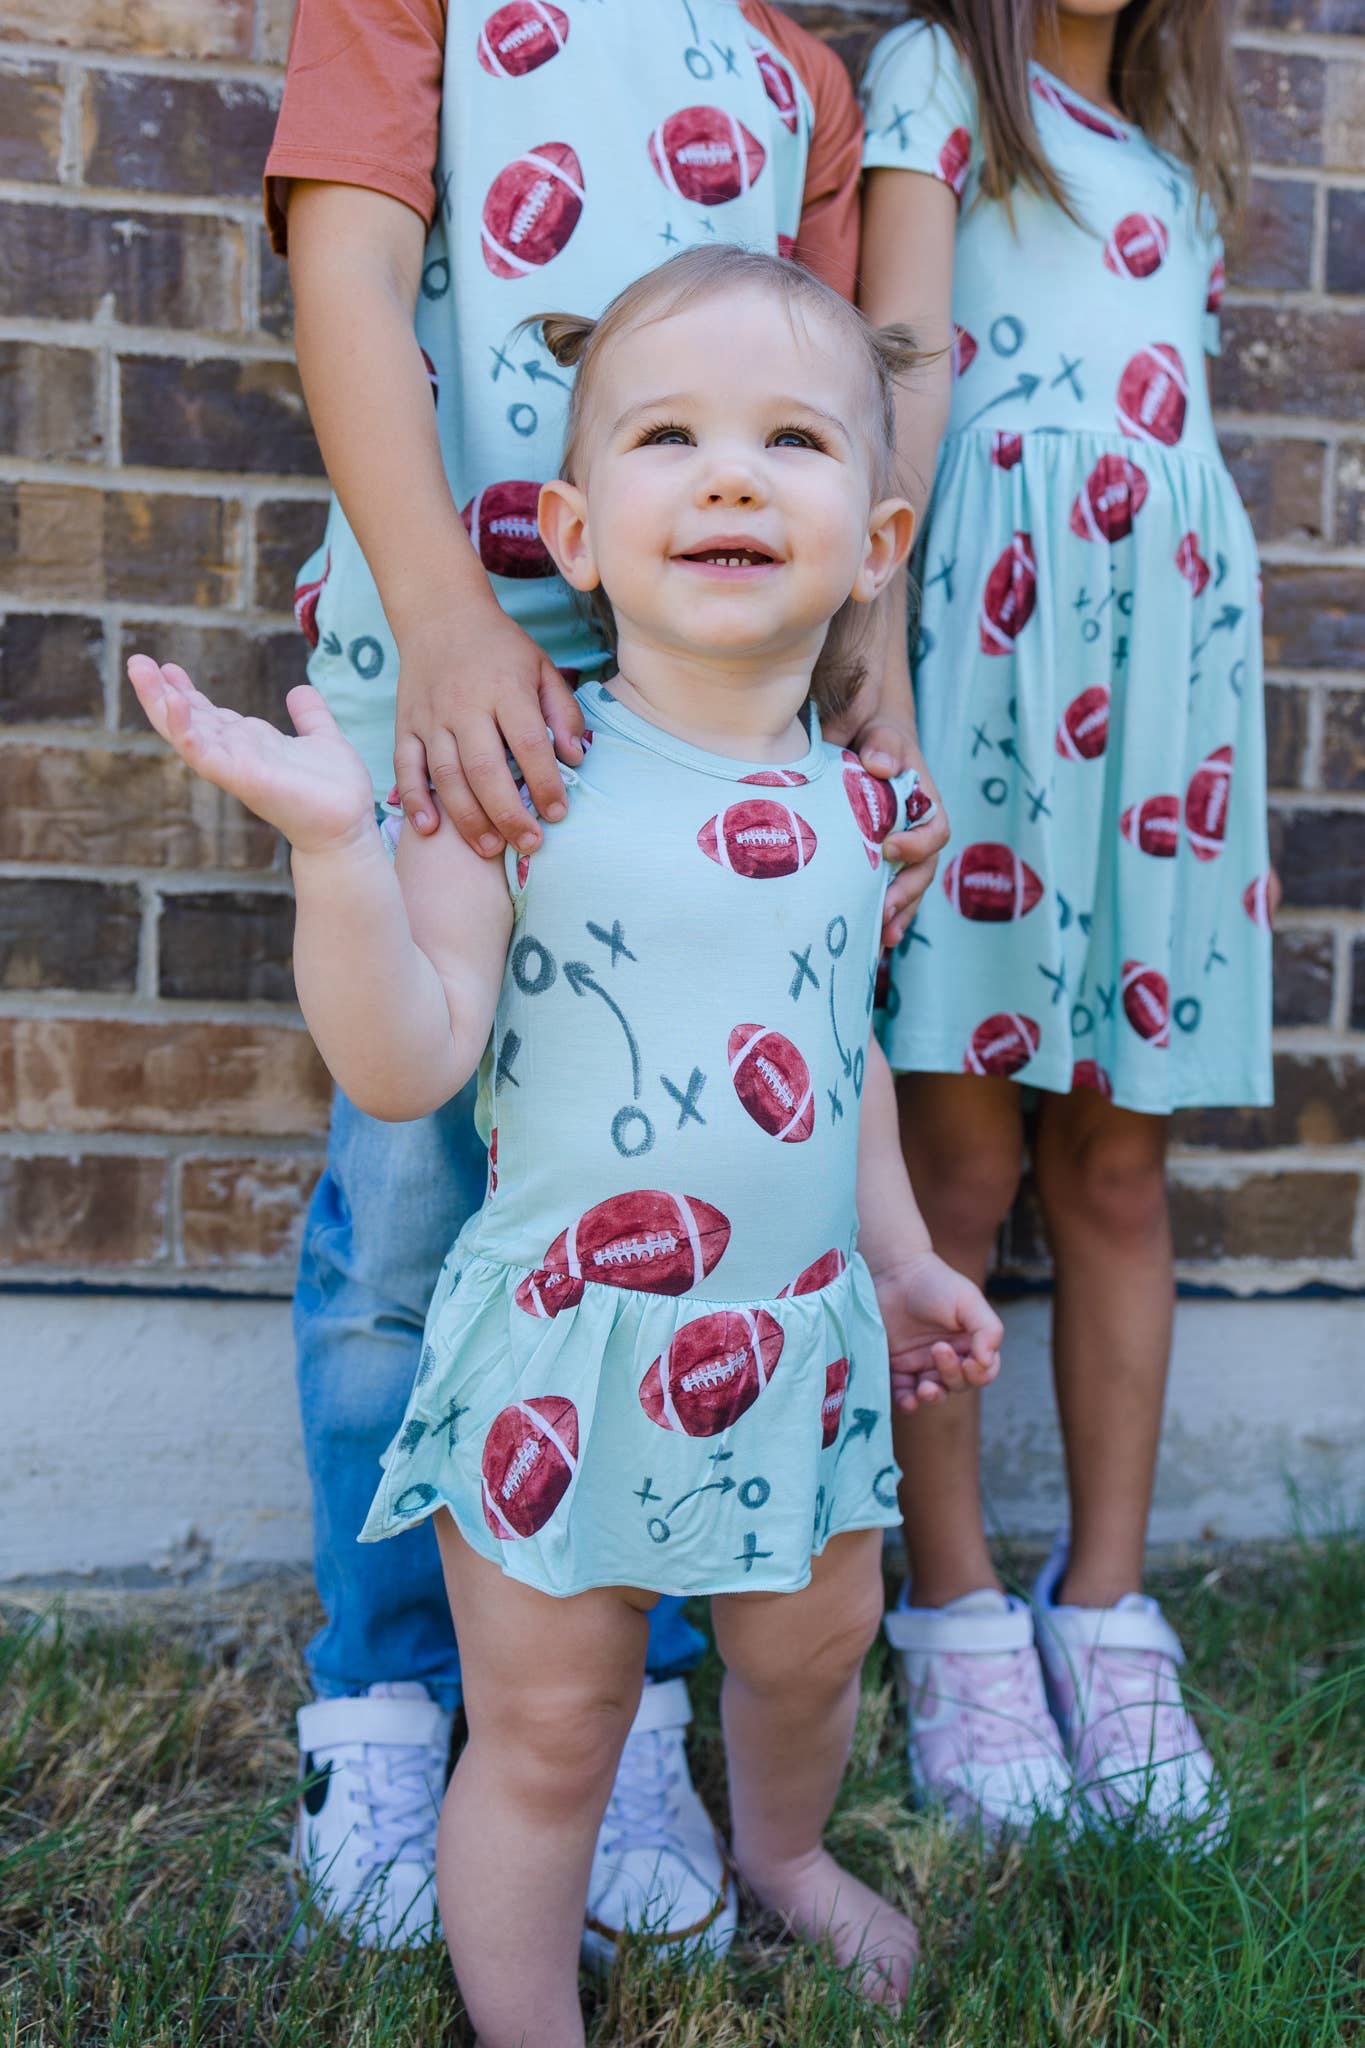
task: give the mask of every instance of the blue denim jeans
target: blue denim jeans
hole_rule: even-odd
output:
[[[334,1104],[327,1164],[309,1207],[294,1306],[297,1370],[305,1455],[311,1484],[316,1582],[327,1620],[306,1651],[316,1690],[323,1697],[355,1693],[378,1681],[420,1680],[446,1708],[461,1698],[459,1655],[430,1522],[379,1544],[355,1541],[378,1483],[380,1457],[400,1422],[417,1367],[427,1304],[444,1257],[460,1228],[484,1198],[487,1156],[473,1125],[474,1084],[439,1112],[416,1122],[389,1124],[370,1119],[338,1093]],[[689,1670],[699,1660],[705,1641],[686,1619],[679,1600],[664,1598],[651,1611],[647,1668],[658,1679]]]

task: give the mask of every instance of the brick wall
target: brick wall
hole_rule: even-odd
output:
[[[0,16],[0,1254],[6,1279],[287,1290],[302,1204],[321,1155],[327,1083],[290,1003],[288,875],[272,835],[215,792],[191,782],[144,729],[121,676],[125,653],[138,646],[175,654],[239,708],[274,714],[303,660],[289,613],[293,570],[319,531],[323,489],[290,356],[286,282],[258,227],[257,190],[287,40],[290,0],[1,0]],[[1365,0],[1249,0],[1240,59],[1258,166],[1251,234],[1234,272],[1218,388],[1228,450],[1265,554],[1274,824],[1288,902],[1277,938],[1277,1108],[1182,1117],[1174,1200],[1187,1277],[1280,1286],[1311,1279],[1365,1283],[1362,1142],[1365,1138],[1365,350]],[[878,28],[905,12],[897,0],[793,9],[857,63]],[[1025,1204],[1008,1249],[1012,1265],[1037,1269],[1036,1233]]]

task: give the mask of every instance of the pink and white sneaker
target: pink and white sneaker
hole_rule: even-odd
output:
[[[989,1588],[970,1593],[941,1608],[913,1608],[903,1600],[885,1618],[886,1636],[901,1657],[908,1690],[908,1753],[911,1782],[918,1804],[940,1807],[954,1822],[995,1835],[1026,1832],[1038,1819],[1065,1820],[1072,1798],[1071,1772],[1046,1702],[1029,1607],[1024,1601]]]
[[[1185,1705],[1179,1677],[1184,1651],[1155,1599],[1134,1592],[1105,1610],[1058,1605],[1054,1597],[1068,1560],[1067,1537],[1060,1538],[1034,1587],[1039,1651],[1052,1712],[1066,1744],[1082,1806],[1093,1822],[1132,1825],[1151,1836],[1184,1832],[1198,1847],[1212,1847],[1226,1831],[1229,1808],[1216,1768]]]

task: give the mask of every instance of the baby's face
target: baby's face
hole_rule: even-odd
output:
[[[874,483],[868,433],[870,371],[846,334],[817,308],[790,307],[776,294],[755,289],[710,298],[622,335],[603,364],[585,437],[586,538],[593,565],[614,606],[623,646],[632,638],[703,655],[759,658],[819,645],[829,619],[851,593],[866,596]]]

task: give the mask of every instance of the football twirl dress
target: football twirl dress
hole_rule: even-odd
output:
[[[492,1038],[481,1069],[480,1124],[491,1146],[488,1198],[454,1245],[433,1294],[417,1381],[361,1539],[375,1541],[448,1505],[466,1541],[517,1579],[558,1595],[614,1584],[680,1594],[800,1588],[830,1535],[898,1522],[886,1342],[870,1277],[855,1249],[858,1124],[886,879],[880,841],[905,814],[914,776],[879,783],[815,732],[808,756],[788,769],[765,768],[698,751],[638,718],[593,682],[579,695],[593,737],[582,767],[566,772],[570,809],[532,858],[507,855],[515,924]]]
[[[1271,1100],[1265,760],[1258,562],[1249,524],[1214,438],[1203,355],[1217,349],[1222,247],[1189,173],[1128,125],[1033,66],[1032,103],[1041,142],[1084,226],[1050,200],[1016,189],[1014,215],[979,193],[981,150],[975,90],[945,31],[912,23],[881,41],[867,77],[865,163],[938,176],[958,195],[953,401],[915,571],[923,595],[913,655],[921,742],[951,818],[953,841],[895,963],[883,1042],[896,1069],[1004,1075],[1053,1092],[1087,1086],[1138,1112]]]

